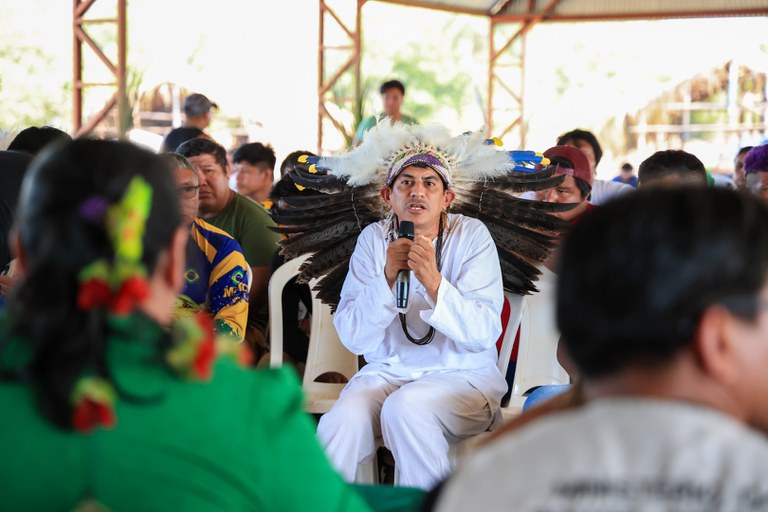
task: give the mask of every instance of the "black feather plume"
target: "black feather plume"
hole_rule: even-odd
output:
[[[339,243],[316,252],[312,254],[308,260],[303,263],[299,269],[300,273],[296,282],[307,283],[312,279],[321,277],[343,262],[347,264],[355,248],[357,237],[351,237]]]
[[[355,220],[351,220],[332,224],[326,229],[306,233],[305,235],[292,237],[280,241],[281,254],[290,259],[294,258],[306,253],[319,251],[336,244],[344,242],[348,238],[352,237],[356,240],[361,231],[360,227]]]
[[[280,225],[272,230],[291,236],[280,242],[282,252],[288,259],[312,252],[300,269],[299,282],[317,281],[313,288],[318,298],[334,310],[338,305],[343,284],[349,270],[349,261],[360,233],[365,227],[384,218],[388,210],[379,193],[379,184],[356,187],[349,186],[346,178],[319,171],[307,164],[298,164],[289,176],[300,187],[317,191],[317,194],[285,197],[273,212],[273,219]],[[480,219],[487,226],[497,247],[505,289],[514,293],[527,294],[537,291],[534,283],[540,273],[533,262],[546,260],[556,242],[558,234],[566,231],[571,225],[551,214],[570,210],[574,205],[529,201],[514,197],[513,193],[545,190],[562,184],[565,176],[554,176],[554,167],[530,173],[511,171],[502,176],[475,183],[454,183],[456,198],[449,211]]]

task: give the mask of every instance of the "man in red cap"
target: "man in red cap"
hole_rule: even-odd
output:
[[[543,200],[547,202],[570,204],[578,204],[572,209],[555,215],[574,224],[578,223],[588,211],[599,208],[590,203],[590,195],[592,190],[593,176],[589,160],[579,148],[572,146],[559,145],[548,149],[543,154],[552,161],[550,165],[558,167],[554,175],[565,175],[565,179],[559,186],[545,191]],[[568,355],[563,349],[563,345],[558,343],[557,356],[558,361],[573,379],[577,378],[574,367]],[[539,389],[540,400],[566,391],[570,386],[544,386]],[[559,249],[556,249],[544,264],[547,269],[555,274],[554,280],[558,271]],[[554,319],[554,302],[547,306],[553,309],[551,315]]]
[[[561,218],[573,223],[577,222],[583,214],[594,207],[589,201],[592,188],[592,172],[586,156],[576,147],[561,145],[550,148],[543,155],[550,159],[552,165],[557,167],[556,175],[566,175],[565,179],[560,185],[545,192],[542,199],[547,202],[574,204],[579,204],[571,210],[557,214]]]

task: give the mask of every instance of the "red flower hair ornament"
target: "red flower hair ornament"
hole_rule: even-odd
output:
[[[113,428],[116,423],[116,416],[114,410],[114,406],[116,399],[116,393],[111,383],[104,379],[92,376],[80,378],[74,389],[71,398],[73,404],[72,415],[72,421],[74,429],[83,433],[88,433],[98,427]]]

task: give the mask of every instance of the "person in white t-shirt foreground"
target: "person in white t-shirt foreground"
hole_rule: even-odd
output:
[[[768,510],[768,370],[768,209],[758,199],[723,189],[688,187],[641,191],[601,207],[575,226],[562,247],[558,289],[557,319],[566,347],[583,377],[585,404],[540,418],[482,448],[448,480],[436,500],[440,512],[475,510],[528,512],[667,511],[743,511]]]
[[[591,191],[590,203],[597,206],[601,206],[606,203],[636,189],[626,184],[608,180],[597,179],[596,168],[602,157],[602,149],[597,139],[593,133],[585,130],[575,129],[560,136],[557,140],[557,145],[564,145],[576,147],[582,151],[589,162],[593,174],[592,193]]]

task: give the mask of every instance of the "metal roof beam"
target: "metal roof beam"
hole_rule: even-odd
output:
[[[562,0],[551,0],[545,9],[541,12],[531,17],[530,15],[523,20],[523,26],[508,40],[504,46],[492,55],[491,59],[494,61],[509,48],[516,39],[529,31],[532,27],[546,18],[549,18],[550,14]],[[503,23],[507,21],[494,16],[493,22]]]

